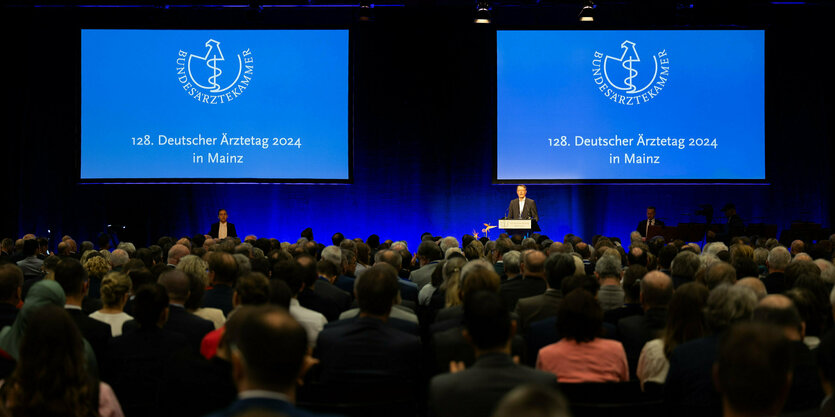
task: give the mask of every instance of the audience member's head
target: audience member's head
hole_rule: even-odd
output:
[[[782,330],[788,339],[797,341],[802,340],[805,333],[805,324],[802,319],[799,312],[790,298],[780,294],[771,294],[760,300],[752,315],[752,321],[772,325]]]
[[[751,277],[747,277],[739,280],[733,285],[738,286],[746,287],[752,290],[756,295],[758,300],[762,300],[763,298],[767,296],[767,290],[763,282],[759,278]]]
[[[711,290],[707,302],[706,317],[709,327],[714,333],[718,333],[726,329],[736,322],[749,320],[754,309],[757,303],[757,298],[754,292],[746,287],[723,284]]]
[[[166,288],[156,283],[144,285],[138,289],[133,300],[133,316],[141,329],[149,329],[157,326],[161,327],[167,320],[169,301]]]
[[[549,288],[556,289],[561,289],[562,282],[565,277],[574,275],[576,268],[573,256],[563,253],[554,253],[549,256],[545,263],[545,268],[547,281]]]
[[[534,384],[528,384],[517,387],[505,395],[499,403],[491,417],[570,417],[571,415],[568,402],[558,391]]]
[[[170,270],[160,274],[158,281],[166,290],[171,303],[176,304],[184,305],[189,296],[191,288],[191,283],[188,277],[184,272],[177,270]]]
[[[520,274],[521,274],[521,252],[514,250],[509,250],[503,254],[503,258],[504,272],[508,278],[512,278]]]
[[[304,329],[284,308],[268,305],[255,307],[249,306],[242,307],[227,322],[225,338],[231,352],[232,373],[239,391],[248,390],[265,390],[289,394],[293,399],[296,380],[302,376],[305,357],[308,351],[307,342],[307,335]]]
[[[676,255],[671,264],[671,276],[678,278],[682,278],[687,281],[694,281],[696,273],[701,265],[698,255],[690,251],[683,250]]]
[[[603,312],[599,304],[593,295],[587,291],[579,288],[567,294],[560,305],[558,310],[557,321],[557,326],[560,336],[578,343],[590,342],[602,333]]]
[[[666,308],[670,302],[673,295],[673,284],[671,278],[665,273],[658,271],[651,271],[644,276],[640,283],[640,296],[641,302],[645,309],[654,308]]]
[[[177,265],[180,259],[185,256],[190,254],[190,250],[187,246],[178,243],[172,246],[168,251],[168,256],[167,260],[168,264],[173,265]]]
[[[511,322],[510,314],[497,293],[490,291],[477,291],[468,295],[464,305],[464,324],[468,340],[472,343],[476,350],[482,352],[499,350],[503,351],[508,350],[510,341],[515,331],[515,323]]]
[[[388,316],[396,298],[399,293],[400,287],[396,269],[387,264],[379,264],[367,269],[355,282],[355,292],[361,315],[363,313],[375,316]]]
[[[730,264],[726,262],[718,262],[709,266],[706,271],[705,278],[705,283],[709,289],[713,289],[720,285],[725,284],[732,285],[736,282],[737,276],[735,268]]]
[[[123,307],[131,291],[132,285],[131,280],[126,274],[119,272],[111,272],[104,277],[102,281],[100,290],[102,303],[105,307],[112,308],[118,308]]]
[[[23,274],[20,268],[14,264],[9,263],[7,264],[0,264],[0,303],[6,303],[16,306],[20,301],[22,287],[24,280]]]
[[[521,268],[522,266],[522,273],[527,277],[536,277],[545,278],[545,264],[546,258],[545,254],[537,250],[531,250],[524,253]]]
[[[233,304],[238,305],[260,305],[270,303],[270,283],[266,276],[261,273],[254,272],[241,277],[237,280],[233,296]]]
[[[209,255],[208,266],[209,271],[208,276],[214,284],[234,285],[233,284],[238,275],[238,265],[233,255],[223,252],[214,252]]]
[[[792,360],[792,351],[788,340],[776,327],[755,323],[743,323],[733,327],[721,343],[718,358],[714,368],[714,379],[717,389],[722,395],[726,415],[778,415],[788,395],[791,380]]]
[[[80,262],[72,258],[65,258],[59,262],[55,269],[55,281],[60,284],[67,298],[77,299],[78,303],[86,291],[88,282],[86,273]]]
[[[779,272],[783,272],[789,264],[791,260],[791,255],[785,247],[781,246],[777,246],[770,250],[767,259],[766,264],[770,273]]]
[[[707,288],[698,283],[690,282],[682,285],[675,291],[669,304],[667,324],[663,333],[664,349],[665,356],[669,359],[671,354],[675,347],[685,342],[704,336],[707,330],[707,324],[703,310],[707,302],[709,292]]]

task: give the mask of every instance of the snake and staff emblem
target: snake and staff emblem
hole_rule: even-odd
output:
[[[636,43],[626,40],[621,44],[622,52],[621,58],[617,58],[607,55],[604,61],[604,73],[609,84],[613,87],[626,93],[635,94],[642,92],[654,82],[657,75],[658,65],[657,59],[653,54],[653,61],[655,66],[652,78],[646,85],[639,89],[634,83],[635,79],[639,75],[639,71],[635,68],[635,64],[641,62],[641,60],[636,49]],[[612,72],[623,74],[624,78],[615,78],[615,81],[623,80],[620,83],[614,82],[610,76],[610,62],[616,67],[621,67]]]
[[[255,65],[252,50],[248,48],[235,55],[237,59],[237,69],[233,69],[235,58],[227,60],[221,49],[221,42],[214,39],[210,39],[204,43],[206,50],[204,54],[200,55],[181,50],[177,54],[177,78],[185,92],[197,101],[208,104],[222,104],[234,100],[250,87]]]
[[[652,60],[642,59],[638,52],[637,43],[625,39],[620,45],[621,51],[620,56],[605,55],[601,52],[595,51],[593,55],[592,66],[593,79],[599,90],[608,99],[619,104],[630,106],[639,105],[653,99],[665,88],[669,74],[669,57],[667,51],[663,50],[651,55]]]
[[[237,77],[223,89],[217,79],[224,73],[219,66],[225,59],[220,48],[220,42],[210,38],[205,44],[208,49],[203,57],[194,54],[190,54],[188,62],[188,72],[194,84],[213,93],[220,93],[230,88],[235,85],[240,77],[242,68],[241,61],[241,55],[237,55],[238,64]],[[194,76],[192,72],[193,62],[199,62],[200,60],[209,69],[211,74],[207,80],[209,85],[205,85],[199,82],[197,77]]]

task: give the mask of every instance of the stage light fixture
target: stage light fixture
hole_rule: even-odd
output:
[[[373,21],[373,5],[370,0],[360,0],[359,5],[359,15],[358,20],[364,22],[368,22]]]
[[[578,16],[581,22],[594,22],[594,10],[596,6],[592,0],[584,0],[582,8]]]
[[[474,23],[483,24],[487,24],[491,23],[490,11],[488,2],[484,0],[479,0],[477,3],[477,8]]]

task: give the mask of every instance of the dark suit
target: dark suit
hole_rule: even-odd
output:
[[[431,351],[433,355],[434,365],[433,374],[439,374],[449,372],[449,364],[451,361],[462,362],[468,367],[472,366],[476,361],[475,352],[472,345],[464,338],[462,332],[463,328],[460,324],[432,334],[431,345]],[[511,342],[511,347],[512,355],[517,356],[522,360],[527,360],[527,355],[525,348],[525,339],[520,335],[515,335]]]
[[[109,348],[107,364],[103,369],[102,379],[112,386],[126,415],[131,416],[144,416],[159,415],[157,399],[160,395],[161,386],[169,365],[169,360],[176,353],[189,347],[185,336],[154,327],[135,330],[112,339]]]
[[[320,277],[316,282],[314,289],[316,293],[329,300],[338,308],[340,313],[351,308],[352,298],[351,294],[337,287],[324,278]]]
[[[720,396],[713,383],[712,374],[713,365],[718,356],[720,335],[711,335],[684,343],[675,348],[671,354],[669,371],[665,382],[664,393],[664,401],[668,408],[669,414],[682,417],[693,416],[722,416],[722,405]]]
[[[390,317],[386,323],[389,326],[401,331],[412,334],[416,336],[420,335],[418,323],[410,321]],[[351,324],[359,319],[359,315],[352,317],[343,319],[327,323],[324,327],[324,329]]]
[[[232,301],[234,290],[231,285],[217,284],[205,292],[202,301],[202,307],[222,309],[224,316],[227,317],[234,307]]]
[[[767,294],[781,294],[787,290],[785,274],[782,272],[775,272],[767,275],[762,281],[766,288]]]
[[[90,344],[96,356],[98,363],[102,363],[105,359],[106,351],[109,342],[112,336],[111,328],[109,324],[99,321],[89,317],[81,309],[66,309],[69,314],[78,327],[82,335]]]
[[[646,237],[647,228],[647,224],[648,220],[644,219],[644,220],[640,221],[636,229],[640,234],[642,237]],[[658,219],[654,219],[654,226],[665,226],[664,222]]]
[[[506,308],[511,311],[515,309],[517,301],[521,298],[530,297],[543,294],[547,288],[545,281],[538,277],[531,277],[527,278],[520,275],[512,279],[508,279],[500,284],[500,295]]]
[[[555,375],[550,373],[536,370],[513,363],[511,357],[505,354],[487,354],[478,358],[473,366],[461,372],[435,376],[430,383],[430,415],[441,417],[445,416],[456,417],[477,417],[490,416],[503,396],[517,386],[533,383],[556,389],[557,383]]]
[[[421,346],[419,337],[398,330],[377,319],[368,317],[361,317],[346,324],[325,327],[319,334],[316,349],[316,356],[320,359],[322,370],[320,381],[325,384],[332,384],[395,381],[415,384],[419,380],[421,360]]]
[[[199,352],[201,342],[205,335],[214,330],[214,325],[211,321],[206,320],[186,311],[183,307],[174,305],[169,305],[169,317],[163,329],[169,331],[185,336],[190,346],[195,352]]]
[[[229,417],[241,415],[248,410],[262,410],[277,413],[277,415],[284,415],[288,417],[306,417],[325,416],[320,414],[316,414],[297,408],[290,403],[276,399],[268,398],[248,398],[244,399],[239,399],[233,403],[225,410],[211,414],[206,417]]]
[[[219,228],[220,222],[212,223],[209,235],[213,238],[218,238]],[[227,237],[237,237],[236,229],[234,224],[227,222]]]
[[[6,326],[12,326],[20,310],[16,306],[6,303],[0,303],[0,329]]]
[[[516,305],[515,311],[519,318],[518,326],[523,334],[531,323],[550,317],[557,315],[558,308],[563,298],[561,290],[557,289],[547,289],[543,294],[519,299]]]
[[[538,222],[539,220],[536,206],[535,201],[529,198],[525,198],[524,205],[520,213],[519,206],[519,200],[518,198],[511,201],[508,210],[508,217],[512,219],[532,219]]]
[[[647,342],[653,339],[658,338],[660,333],[666,327],[667,313],[667,308],[651,308],[642,315],[635,315],[621,319],[617,322],[618,338],[621,342],[626,353],[629,369],[629,375],[635,379],[637,365],[642,349]]]

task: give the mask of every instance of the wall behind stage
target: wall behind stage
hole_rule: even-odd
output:
[[[18,236],[31,232],[57,239],[67,233],[80,240],[93,238],[109,224],[121,231],[121,238],[144,244],[166,234],[179,237],[208,231],[218,208],[226,208],[240,233],[294,241],[304,227],[312,227],[317,240],[327,242],[334,231],[362,239],[375,232],[385,239],[406,239],[414,249],[422,232],[459,237],[503,216],[516,185],[492,185],[495,123],[495,40],[492,28],[471,24],[471,9],[375,9],[377,21],[353,27],[353,185],[251,184],[76,185],[79,126],[79,27],[263,27],[350,23],[354,11],[337,9],[288,9],[255,15],[238,10],[25,8],[2,10],[13,23],[4,29],[6,45],[4,101],[8,110],[3,115],[3,192],[0,236]],[[643,216],[646,205],[657,205],[658,216],[670,224],[704,219],[691,214],[702,204],[735,203],[746,222],[773,223],[784,229],[793,221],[813,221],[829,226],[833,218],[832,193],[833,86],[810,68],[817,57],[832,53],[830,31],[822,28],[825,13],[818,13],[817,21],[793,23],[793,14],[779,12],[748,23],[767,24],[767,154],[770,185],[529,185],[529,196],[537,201],[544,233],[557,238],[571,231],[588,239],[596,233],[625,238]],[[534,8],[528,14],[518,11],[504,21],[509,24],[545,24]],[[141,94],[126,83],[112,86],[128,96]]]

